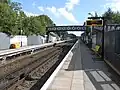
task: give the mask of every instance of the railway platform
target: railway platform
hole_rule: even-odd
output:
[[[50,77],[46,82],[41,89],[42,90],[120,90],[120,76],[109,67],[105,62],[95,55],[93,55],[93,52],[84,44],[83,44],[80,40],[76,42],[76,43],[63,60]]]

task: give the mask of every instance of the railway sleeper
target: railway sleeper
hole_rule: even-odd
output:
[[[6,65],[3,67],[3,70],[2,70],[2,67],[0,71],[3,71],[4,70],[4,72],[1,72],[1,74],[3,74],[4,76],[6,75],[4,73],[6,73],[7,76],[7,73],[9,73],[9,74],[14,73],[17,70],[17,68],[24,67],[26,65],[30,64],[30,62],[32,63],[37,60],[36,59],[41,59],[39,58],[40,56],[44,56],[45,55],[45,53],[43,52],[43,55],[35,55],[35,56],[32,56],[33,58],[31,61],[30,58],[27,57],[23,58],[24,59],[16,60],[15,62],[12,62],[9,65]],[[49,51],[49,53],[53,52],[54,50]],[[12,69],[12,67],[17,67]],[[24,60],[25,58],[27,58],[26,60]],[[18,65],[18,63],[22,63]],[[46,56],[48,53],[46,53]],[[0,75],[1,77],[2,75]],[[36,58],[34,59],[34,58]],[[27,60],[27,59],[29,59]],[[27,63],[29,63],[27,64]],[[6,68],[4,69],[4,68]],[[10,70],[8,71],[8,70]],[[30,57],[30,56],[29,57]],[[26,61],[27,61],[27,62]],[[12,72],[11,72],[12,71]],[[11,73],[10,73],[11,72]]]
[[[22,77],[23,73],[22,75],[19,77]],[[44,69],[44,67],[42,68]],[[44,70],[42,71],[44,72]],[[26,71],[26,70],[25,69],[25,71]]]
[[[18,86],[18,88],[21,88],[24,87],[24,88],[30,88],[32,86],[32,84],[34,85],[37,82],[37,80],[39,80],[42,77],[37,75],[37,73],[35,71],[36,75],[34,76],[32,75],[28,78],[32,80],[30,82],[25,80],[25,82],[24,83],[27,83],[27,85],[26,84],[24,85],[23,83],[22,85]],[[49,60],[51,60],[51,63],[50,62],[46,62],[42,68],[42,69],[38,69],[39,71],[42,70],[42,73],[40,73],[38,72],[39,75],[43,74],[43,75],[51,68],[49,65],[51,65],[51,66],[55,64],[59,56],[55,55],[57,58],[54,57],[54,58],[52,57],[53,60],[51,60],[51,58]],[[20,89],[20,90],[25,90],[25,89]],[[50,64],[48,65],[48,64]],[[33,83],[31,84],[31,83]],[[31,85],[29,86],[29,85]],[[56,59],[56,60],[55,60]],[[39,67],[40,68],[40,67]],[[44,73],[44,74],[43,74]],[[37,76],[36,75],[37,75]],[[14,90],[14,89],[13,89]]]
[[[50,59],[52,63],[48,62],[45,64],[44,65],[46,65],[46,67],[42,67],[43,68],[43,70],[40,69],[40,73],[39,76],[42,76],[41,73],[43,73],[46,72],[49,69],[49,66],[51,64],[52,66],[55,63],[55,60],[52,60],[50,59],[51,58],[53,59],[53,56],[51,55],[51,57],[48,58],[44,58],[44,59]],[[56,55],[55,56],[57,56],[58,59],[57,53],[59,53],[60,54],[62,52],[62,49],[60,50],[60,48],[58,48],[59,50],[58,51],[56,51]],[[25,76],[22,74],[22,75],[20,75],[20,77],[21,79],[20,80],[22,79],[21,77],[23,77],[24,78]],[[38,77],[39,79],[40,77]],[[26,71],[26,70],[23,70]],[[59,50],[60,50],[60,51]],[[54,53],[55,54],[55,53]],[[48,54],[49,55],[49,54]],[[49,64],[49,65],[48,65]],[[33,78],[34,79],[34,78]],[[8,89],[9,90],[9,89]],[[11,89],[12,90],[12,89]],[[14,90],[14,89],[13,89]]]

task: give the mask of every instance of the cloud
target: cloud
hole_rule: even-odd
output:
[[[78,22],[71,11],[74,9],[75,5],[78,5],[80,1],[81,0],[67,0],[67,2],[66,2],[64,7],[59,8],[53,7],[55,6],[45,8],[56,16],[59,17],[60,17],[60,16],[65,18],[69,21],[73,23],[78,23]]]
[[[33,1],[32,6],[35,7],[36,5],[35,1],[34,3]]]
[[[50,12],[54,15],[59,18],[63,17],[69,21],[73,23],[76,23],[77,25],[78,22],[74,16],[72,12],[72,10],[73,10],[75,6],[79,4],[80,0],[67,0],[67,2],[66,2],[64,7],[56,8],[55,6],[43,8],[44,7],[39,6],[38,9],[42,11],[46,11],[46,10]]]
[[[51,8],[49,7],[45,8],[48,10],[52,12],[52,13],[56,13],[57,11],[56,7],[52,6]]]
[[[66,10],[68,9],[64,8],[57,8],[53,6],[51,7],[47,7],[46,9],[55,15],[55,16],[60,17],[60,16],[65,18],[69,21],[74,23],[78,23],[78,21],[77,21],[72,13]]]
[[[106,4],[104,6],[105,9],[110,8],[114,11],[120,11],[120,0],[106,0]]]
[[[25,13],[28,17],[33,16],[39,16],[39,14],[32,13],[30,12],[24,11]]]
[[[75,5],[79,5],[80,0],[67,0],[69,1],[65,3],[65,5],[66,3],[65,8],[69,11],[73,10]]]
[[[41,6],[39,6],[38,9],[43,12],[44,12],[44,8]]]
[[[68,20],[74,23],[78,23],[78,22],[75,18],[71,12],[69,12],[64,8],[59,8],[58,11],[60,14]]]
[[[50,7],[45,8],[57,17],[60,17],[60,13],[59,13],[57,8],[53,6],[51,7]]]

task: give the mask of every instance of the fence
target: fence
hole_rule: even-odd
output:
[[[104,28],[105,28],[104,31],[105,29],[104,34],[104,58],[111,63],[114,67],[118,69],[120,73],[120,64],[119,66],[120,60],[120,25],[115,24],[113,25],[106,25]],[[102,45],[102,32],[98,32],[96,35],[96,44],[100,45],[101,47]],[[101,31],[102,29],[102,28],[100,29],[95,29]]]
[[[116,69],[120,72],[120,64],[119,66],[120,62],[120,25],[116,24],[112,24],[110,25],[111,24],[107,25],[104,27],[105,32],[104,30],[104,56],[105,60],[106,60]],[[94,32],[94,30],[97,31],[94,36],[92,39],[93,42],[95,40],[95,36],[96,34],[96,45],[100,45],[102,48],[102,33],[103,27],[94,27],[93,30]],[[85,42],[86,42],[85,38],[85,36],[86,38],[85,33],[81,35],[81,39]]]
[[[0,50],[9,49],[10,45],[10,37],[4,33],[0,32]]]

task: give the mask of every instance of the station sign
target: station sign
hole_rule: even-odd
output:
[[[46,30],[49,31],[85,31],[86,30],[86,26],[54,26],[52,27],[47,27]]]
[[[103,20],[87,20],[86,22],[86,26],[103,26]]]

